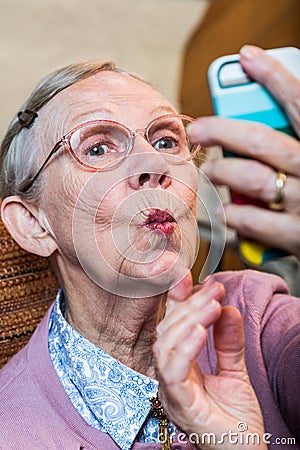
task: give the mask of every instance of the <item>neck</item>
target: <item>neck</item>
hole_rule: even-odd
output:
[[[85,283],[75,284],[64,282],[64,288],[66,304],[65,318],[81,335],[124,364],[145,375],[155,378],[155,371],[152,351],[152,347],[156,337],[156,326],[164,314],[166,295],[164,294],[155,297],[134,299],[121,297],[110,293],[100,288],[88,289]]]

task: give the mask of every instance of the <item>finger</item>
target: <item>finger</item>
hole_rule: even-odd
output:
[[[190,330],[186,330],[185,335],[180,337],[174,344],[174,350],[168,353],[162,348],[160,343],[155,344],[153,350],[156,362],[157,374],[160,390],[160,398],[164,404],[168,404],[172,403],[173,407],[179,405],[179,411],[184,413],[184,409],[190,413],[189,408],[195,403],[205,408],[206,396],[204,385],[204,379],[200,369],[195,362],[197,357],[203,349],[205,345],[207,332],[204,327],[198,326]],[[178,409],[176,415],[176,420],[178,420]],[[166,360],[162,358],[167,356]]]
[[[169,367],[169,359],[173,352],[184,353],[186,350],[184,346],[184,340],[187,333],[189,334],[199,327],[206,329],[217,320],[220,314],[221,307],[219,303],[213,300],[211,302],[205,305],[205,307],[199,310],[194,310],[182,320],[180,319],[164,329],[162,333],[158,333],[157,344],[159,348],[158,352],[161,356],[160,360],[162,369]]]
[[[222,312],[220,318],[215,324],[214,331],[215,347],[218,359],[218,374],[232,378],[240,378],[241,376],[240,372],[245,372],[247,375],[244,357],[244,330],[242,317],[239,311],[234,306],[227,306],[222,308]]]
[[[248,198],[257,199],[267,204],[271,202],[276,198],[277,192],[276,184],[277,172],[269,166],[253,160],[238,158],[224,158],[220,159],[207,161],[201,168],[205,175],[214,183],[220,185],[226,185],[234,192],[247,196]],[[300,181],[298,178],[288,175],[284,187],[284,197],[285,209],[291,212],[300,213]]]
[[[279,170],[298,176],[300,176],[300,143],[292,137],[259,123],[241,120],[236,120],[219,117],[202,117],[194,121],[189,129],[189,135],[192,142],[200,142],[204,145],[214,145],[218,144],[233,151],[234,152],[266,163]]]
[[[182,266],[178,266],[176,274],[174,276],[174,282],[173,287],[169,290],[168,294],[168,298],[170,302],[181,302],[185,300],[189,296],[192,294],[193,287],[193,283],[192,276],[191,272]],[[177,283],[176,280],[181,280]]]
[[[168,364],[163,367],[160,358],[161,353],[157,354],[157,347],[154,345],[154,355],[156,360],[157,376],[159,383],[159,392],[160,398],[163,404],[175,407],[176,411],[176,422],[181,414],[185,415],[185,411],[190,412],[190,408],[194,402],[201,405],[204,409],[206,402],[203,376],[199,368],[195,363],[195,359],[204,347],[206,340],[206,329],[197,326],[193,331],[187,331],[185,336],[182,340],[180,345],[169,355]]]
[[[300,257],[300,219],[298,215],[272,211],[249,205],[238,205],[228,204],[224,206],[227,225],[231,228],[235,229],[240,235],[249,238],[267,245],[271,247],[285,250],[289,253]]]
[[[165,317],[159,324],[157,328],[157,332],[158,336],[165,332],[166,329],[172,326],[176,323],[180,322],[184,324],[189,322],[193,316],[193,314],[200,312],[210,304],[214,300],[218,302],[221,302],[225,294],[224,286],[220,283],[214,283],[213,285],[205,287],[191,295],[186,301],[181,303],[171,302],[167,301],[167,307]]]
[[[255,46],[245,45],[240,51],[240,62],[246,72],[254,79],[266,87],[266,88],[272,95],[285,109],[298,135],[300,131],[300,81],[293,75],[276,59],[260,48]]]
[[[187,327],[181,327],[178,331],[168,330],[167,336],[162,338],[164,339],[159,338],[154,345],[153,351],[156,361],[157,368],[164,378],[171,383],[179,383],[184,381],[188,375],[191,362],[196,358],[203,347],[204,347],[206,339],[206,328],[199,324]],[[215,322],[219,316],[219,315],[214,317]]]

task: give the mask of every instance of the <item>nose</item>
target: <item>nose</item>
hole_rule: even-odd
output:
[[[132,152],[128,158],[128,181],[131,188],[137,190],[148,188],[156,188],[167,189],[171,183],[171,179],[168,165],[163,155],[153,148],[151,144],[146,140],[145,136],[140,133],[134,139]]]

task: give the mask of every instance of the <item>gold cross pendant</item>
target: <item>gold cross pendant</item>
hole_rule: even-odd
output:
[[[152,417],[155,417],[159,419],[159,440],[162,446],[162,450],[171,450],[171,444],[170,437],[168,429],[169,422],[162,405],[159,399],[158,394],[154,397],[150,398],[151,408],[151,413]]]

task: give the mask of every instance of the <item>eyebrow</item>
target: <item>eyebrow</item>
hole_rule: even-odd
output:
[[[101,107],[101,108],[88,112],[90,113],[83,112],[75,116],[71,119],[78,123],[82,120],[88,121],[91,120],[97,120],[99,119],[99,114],[106,114],[110,116],[114,114],[115,112],[114,110],[106,107]],[[172,113],[176,113],[176,112],[175,108],[174,108],[169,105],[164,105],[166,106],[157,106],[153,108],[150,112],[151,117],[152,116],[159,116],[164,114],[165,113],[167,114]],[[95,117],[96,114],[98,117]]]

